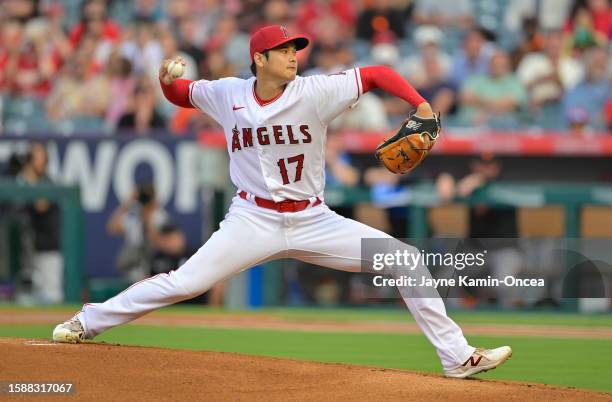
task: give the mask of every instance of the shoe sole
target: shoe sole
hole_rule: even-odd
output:
[[[495,364],[489,366],[479,367],[471,369],[460,375],[446,375],[446,377],[451,378],[460,378],[460,379],[469,377],[473,375],[486,372],[492,370],[496,368],[500,365],[504,363],[512,357],[512,350],[507,356]]]

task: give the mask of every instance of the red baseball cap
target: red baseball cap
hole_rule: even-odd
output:
[[[291,41],[295,42],[296,50],[301,50],[308,46],[309,42],[308,38],[304,36],[290,36],[286,28],[280,25],[272,25],[261,28],[253,33],[250,39],[250,56],[252,61],[255,53],[261,53]]]

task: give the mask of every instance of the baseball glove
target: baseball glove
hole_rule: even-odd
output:
[[[376,158],[390,171],[397,174],[404,174],[409,172],[421,163],[425,158],[434,145],[438,137],[441,128],[440,121],[440,115],[438,114],[431,118],[425,119],[414,116],[409,117],[402,125],[396,134],[379,145],[376,150]]]

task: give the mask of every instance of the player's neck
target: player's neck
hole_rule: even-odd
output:
[[[264,101],[272,99],[280,95],[284,90],[287,84],[287,82],[277,80],[269,79],[258,77],[255,83],[255,92],[258,98]]]

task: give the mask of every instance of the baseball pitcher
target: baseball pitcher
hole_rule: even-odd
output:
[[[439,135],[440,120],[414,88],[392,69],[381,66],[355,68],[335,74],[299,77],[296,53],[309,45],[308,37],[290,35],[284,27],[276,25],[262,28],[254,33],[250,40],[251,69],[254,75],[249,79],[229,78],[193,81],[180,79],[184,64],[182,60],[166,60],[159,73],[160,84],[167,99],[180,107],[197,109],[213,118],[223,127],[230,159],[231,180],[238,190],[220,227],[186,263],[174,271],[145,279],[103,303],[87,304],[71,319],[57,326],[52,334],[55,341],[75,343],[95,336],[111,328],[131,321],[154,310],[200,295],[217,283],[258,264],[280,258],[292,258],[334,269],[357,272],[361,270],[361,238],[392,238],[387,234],[358,222],[336,215],[324,202],[324,153],[327,127],[334,118],[358,102],[363,93],[378,88],[403,99],[416,108],[415,114],[405,122],[397,133],[378,147],[375,155],[390,171],[403,174],[415,168],[426,156]],[[462,378],[494,368],[508,359],[513,351],[506,346],[490,350],[470,347],[459,326],[448,317],[442,300],[438,297],[410,297],[401,295],[420,328],[435,348],[447,376]]]

